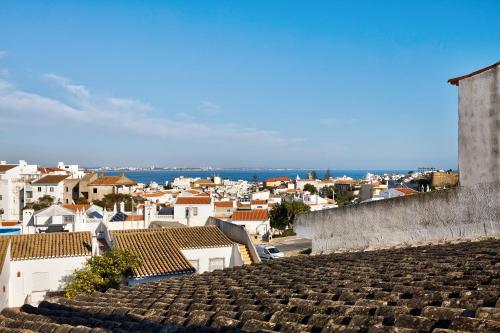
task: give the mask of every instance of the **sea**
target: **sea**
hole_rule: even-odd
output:
[[[152,170],[130,171],[125,171],[125,175],[129,178],[139,183],[147,184],[151,182],[155,182],[159,184],[165,184],[173,179],[181,176],[188,177],[195,177],[206,178],[215,176],[219,176],[223,179],[238,180],[244,180],[251,181],[256,174],[258,181],[263,181],[269,178],[284,176],[294,179],[298,176],[302,179],[308,178],[308,173],[312,170],[306,169],[218,169],[216,170]],[[333,178],[346,176],[355,179],[361,179],[365,177],[367,173],[376,174],[406,174],[410,170],[329,170]],[[323,179],[326,170],[315,170],[319,179]],[[118,175],[120,171],[110,171],[104,173],[107,175]]]

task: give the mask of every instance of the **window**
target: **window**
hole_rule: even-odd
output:
[[[37,189],[39,193],[40,192],[42,191],[42,187],[38,187]]]
[[[66,188],[66,192],[69,192],[69,188],[67,186]]]
[[[73,216],[69,215],[65,216],[64,217],[64,223],[73,223],[74,219]]]
[[[0,200],[4,199],[3,198],[1,194],[0,196]]]
[[[197,216],[198,214],[198,207],[194,207],[192,208],[193,216]]]
[[[199,260],[189,260],[189,262],[195,269],[197,273],[199,270]]]
[[[33,198],[33,192],[31,191],[26,191],[26,198],[30,199]]]
[[[224,258],[210,258],[209,261],[209,271],[211,272],[215,270],[222,270],[224,267]]]
[[[32,274],[32,291],[34,292],[41,291],[45,291],[49,290],[49,273],[47,272],[36,272]]]
[[[50,187],[50,192],[54,192],[54,187]]]
[[[96,194],[97,192],[97,188],[93,188],[93,193]]]

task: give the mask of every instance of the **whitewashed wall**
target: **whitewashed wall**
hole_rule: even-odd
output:
[[[231,267],[232,259],[232,255],[233,251],[232,246],[227,246],[225,247],[194,249],[181,250],[186,259],[191,260],[198,260],[199,265],[197,273],[201,273],[210,271],[209,267],[209,263],[211,258],[224,258],[224,268]]]

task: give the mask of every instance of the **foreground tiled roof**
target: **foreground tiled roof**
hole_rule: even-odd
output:
[[[265,220],[269,219],[268,210],[266,209],[254,209],[256,210],[244,211],[234,211],[232,216],[232,220],[235,221],[256,221]]]
[[[111,231],[111,238],[115,240],[115,245],[120,248],[127,248],[133,250],[141,257],[143,264],[134,271],[134,276],[139,277],[191,273],[195,271],[189,262],[184,256],[180,250],[183,249],[191,249],[232,246],[233,242],[226,237],[216,226],[202,226],[200,227],[168,228],[162,229],[143,229],[133,230]]]
[[[33,234],[27,234],[23,235],[9,236],[11,243],[11,254],[12,260],[20,260],[64,257],[79,256],[91,256],[91,236],[90,232],[55,232],[57,233]]]
[[[199,332],[222,331],[242,332],[269,331],[294,332],[416,332],[500,332],[500,239],[478,242],[354,253],[295,257],[205,274],[183,277],[80,297],[70,301],[62,299],[57,303],[43,302],[37,309],[26,305],[20,311],[4,310],[0,317],[0,325],[7,328],[49,332],[97,332],[164,332],[187,331]]]

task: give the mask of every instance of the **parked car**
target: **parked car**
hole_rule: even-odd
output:
[[[265,260],[274,259],[278,259],[284,257],[284,253],[280,251],[277,247],[268,245],[258,245],[257,247],[256,245],[257,252],[260,258]]]

